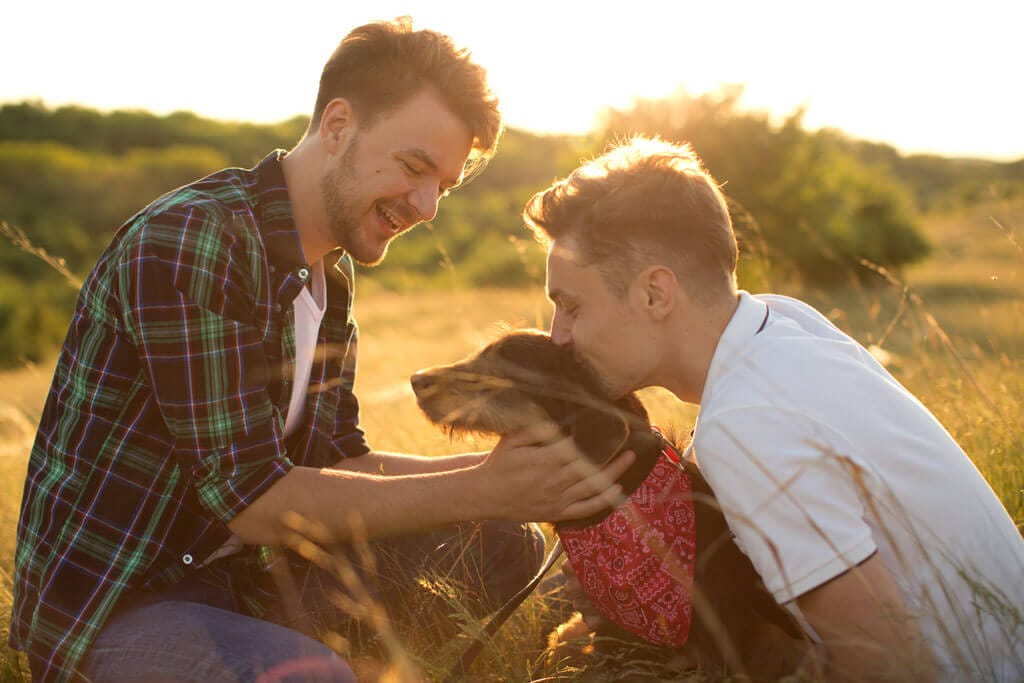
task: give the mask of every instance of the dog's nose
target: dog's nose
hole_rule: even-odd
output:
[[[434,383],[434,379],[424,371],[418,371],[411,376],[410,380],[414,393],[418,394],[428,388]]]

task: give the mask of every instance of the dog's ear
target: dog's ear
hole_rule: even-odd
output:
[[[630,393],[619,399],[615,404],[618,409],[629,415],[639,419],[646,423],[646,425],[649,429],[649,416],[645,406],[635,393]]]
[[[624,495],[631,495],[647,477],[661,455],[662,440],[651,428],[645,407],[635,395],[631,394],[614,403],[582,407],[578,409],[573,437],[578,447],[594,462],[602,464],[618,453],[627,450],[634,451],[635,461],[616,482],[622,486]],[[586,518],[561,524],[568,528],[579,528],[598,523],[612,512],[614,508],[608,507]]]
[[[627,496],[647,477],[662,452],[662,439],[651,427],[646,409],[638,397],[632,393],[616,401],[614,405],[586,407],[579,409],[573,436],[578,446],[596,463],[603,464],[620,452],[628,450],[634,451],[635,461],[619,480]]]
[[[653,431],[647,410],[643,403],[634,393],[630,393],[618,400],[615,405],[621,411],[628,423],[629,433],[625,449],[633,450],[637,456],[638,461],[650,462],[647,472],[663,449],[662,438]]]
[[[590,460],[599,465],[603,465],[626,446],[629,435],[629,424],[626,416],[610,404],[599,405],[575,407],[574,423],[571,427],[572,435],[577,446]]]

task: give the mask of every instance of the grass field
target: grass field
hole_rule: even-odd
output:
[[[1020,526],[1024,524],[1024,290],[1024,202],[1013,205],[993,205],[928,220],[926,230],[936,249],[928,261],[893,277],[890,284],[873,288],[853,287],[840,291],[808,291],[779,287],[779,292],[805,297],[866,345],[875,346],[898,378],[933,411],[970,454]],[[361,328],[358,392],[369,442],[381,450],[441,454],[486,448],[490,442],[479,440],[453,441],[429,425],[419,414],[408,386],[408,376],[418,368],[457,359],[495,335],[503,325],[545,327],[549,310],[542,289],[393,293],[374,288],[373,282],[364,277],[355,309]],[[28,443],[49,381],[49,368],[41,366],[0,374],[5,391],[0,407],[0,626],[6,641],[15,524]],[[483,656],[481,680],[523,681],[562,673],[566,681],[580,673],[544,663],[535,642],[525,649],[521,637],[531,629],[540,606],[530,603]],[[688,431],[696,411],[663,392],[648,390],[643,393],[656,422]],[[0,644],[0,682],[23,680],[22,661]],[[407,650],[420,669],[436,675],[446,664],[437,652],[419,651],[411,640]]]

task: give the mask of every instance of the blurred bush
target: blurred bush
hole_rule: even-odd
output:
[[[656,134],[672,140],[690,142],[728,194],[740,242],[742,281],[749,284],[790,275],[812,285],[829,285],[849,279],[870,279],[871,270],[859,266],[862,259],[895,270],[928,254],[928,246],[917,225],[920,211],[1024,193],[1024,160],[1013,164],[923,156],[904,157],[888,146],[851,139],[836,131],[805,131],[799,110],[778,123],[762,112],[744,110],[740,105],[741,89],[733,87],[702,96],[676,95],[658,100],[639,100],[624,110],[607,110],[601,128],[587,136],[541,135],[509,128],[487,170],[444,199],[435,221],[396,240],[384,265],[362,273],[384,288],[540,285],[544,280],[544,256],[522,224],[520,211],[532,194],[569,173],[582,159],[601,153],[609,142],[634,133]],[[101,112],[74,106],[51,109],[35,102],[0,105],[0,220],[22,230],[33,246],[63,260],[72,273],[83,278],[116,229],[128,218],[162,193],[226,166],[251,167],[274,148],[290,148],[303,134],[307,120],[301,116],[273,125],[212,121],[183,111],[160,117],[143,111]],[[73,303],[74,289],[52,266],[9,239],[0,240],[0,365],[11,365],[46,353],[60,342]]]
[[[862,258],[894,271],[927,255],[929,247],[919,228],[912,194],[887,165],[866,161],[843,137],[828,131],[811,133],[804,130],[800,110],[776,125],[766,113],[745,111],[738,107],[742,89],[735,87],[696,97],[681,91],[666,100],[640,100],[627,110],[608,109],[604,115],[604,138],[612,140],[635,134],[659,135],[670,140],[690,142],[738,211],[744,215],[736,223],[740,242],[760,241],[773,263],[809,284],[826,285],[849,278],[870,279],[875,272],[860,265]]]

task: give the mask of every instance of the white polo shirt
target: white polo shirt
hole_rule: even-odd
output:
[[[784,296],[740,293],[739,307],[724,332],[710,366],[693,440],[693,454],[718,498],[736,539],[780,604],[788,602],[846,571],[877,552],[896,580],[910,610],[916,615],[949,680],[1022,681],[1024,670],[1024,540],[998,498],[965,453],[923,404],[905,389],[862,347],[807,304]],[[1016,610],[1017,618],[998,613]]]

